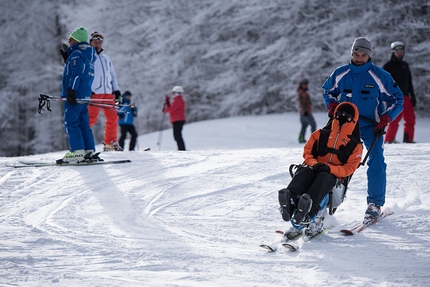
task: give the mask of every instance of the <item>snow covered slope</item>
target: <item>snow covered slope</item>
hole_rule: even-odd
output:
[[[157,145],[158,133],[139,137],[140,148],[151,146],[151,151],[103,153],[105,160],[125,158],[133,161],[127,164],[78,167],[8,168],[3,164],[25,160],[52,161],[62,156],[62,152],[16,158],[0,158],[0,228],[1,232],[0,255],[0,286],[370,286],[427,286],[430,279],[428,264],[430,260],[430,189],[428,185],[430,154],[430,136],[424,132],[430,123],[429,119],[417,119],[418,144],[399,144],[386,146],[386,160],[388,164],[388,190],[386,207],[393,208],[395,214],[353,237],[341,237],[339,230],[362,218],[366,205],[366,167],[359,168],[353,177],[347,198],[334,216],[327,218],[326,223],[336,225],[329,233],[304,246],[296,254],[282,248],[275,253],[268,253],[258,246],[262,242],[270,243],[281,238],[274,230],[288,228],[278,212],[277,191],[289,183],[288,165],[301,162],[302,148],[296,141],[298,119],[296,113],[256,117],[242,117],[195,123],[184,126],[184,137],[190,152],[175,151],[171,130],[164,131],[160,152]],[[319,125],[325,121],[325,115],[317,114]]]

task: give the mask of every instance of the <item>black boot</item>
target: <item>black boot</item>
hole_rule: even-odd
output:
[[[278,199],[280,206],[280,211],[282,215],[282,217],[284,221],[288,221],[290,220],[290,216],[291,210],[294,210],[291,208],[291,204],[290,193],[288,189],[285,188],[278,191]]]
[[[303,194],[300,199],[298,203],[297,209],[292,219],[295,224],[300,225],[303,220],[307,214],[310,210],[312,206],[312,200],[308,194]]]

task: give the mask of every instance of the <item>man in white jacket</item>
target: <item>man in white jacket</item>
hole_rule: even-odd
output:
[[[113,64],[102,48],[104,38],[102,34],[95,32],[91,34],[90,44],[94,47],[96,51],[95,72],[94,80],[92,84],[92,99],[104,99],[103,103],[115,104],[115,101],[121,102],[121,94],[119,86],[117,82],[116,76]],[[102,108],[106,119],[104,138],[104,151],[122,150],[117,141],[118,118],[116,109],[108,107],[110,108]],[[89,105],[88,110],[91,128],[97,121],[100,108],[93,105]]]

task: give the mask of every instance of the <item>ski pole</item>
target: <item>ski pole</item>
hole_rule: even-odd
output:
[[[375,135],[373,140],[363,160],[359,165],[360,166],[364,166],[364,165],[366,162],[368,158],[371,151],[376,143],[376,142],[382,134],[377,134],[379,135]]]
[[[166,113],[163,112],[162,120],[161,120],[159,128],[159,132],[157,144],[160,152],[161,149],[162,135],[163,131],[162,129],[162,125],[164,121]]]

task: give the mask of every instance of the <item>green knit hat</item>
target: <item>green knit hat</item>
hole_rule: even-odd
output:
[[[88,42],[88,32],[85,27],[81,26],[81,27],[75,29],[70,35],[70,37],[74,39],[78,42]]]

